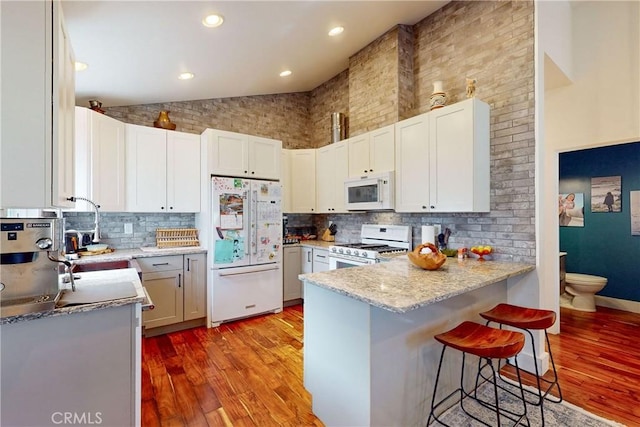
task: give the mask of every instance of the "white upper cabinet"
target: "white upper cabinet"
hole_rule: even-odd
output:
[[[297,149],[290,151],[291,157],[291,213],[315,213],[316,209],[316,149]]]
[[[428,136],[429,122],[427,113],[398,122],[395,126],[396,133],[395,178],[395,191],[396,199],[395,212],[429,212],[429,146]]]
[[[53,116],[52,125],[53,129],[52,182],[52,205],[62,207],[69,207],[75,205],[68,198],[75,195],[74,149],[75,119],[75,60],[70,38],[67,31],[61,6],[58,4],[53,10],[53,23],[54,27],[53,42],[53,88],[52,92],[53,102]]]
[[[198,212],[200,208],[200,135],[191,134],[135,125],[126,124],[126,211],[131,212]]]
[[[101,211],[112,212],[125,212],[125,124],[105,115],[83,107],[75,107],[75,140],[76,154],[75,163],[76,185],[76,196],[88,198],[98,205]],[[92,211],[93,207],[83,201],[76,201],[76,210],[85,211]]]
[[[281,176],[280,181],[282,188],[282,213],[292,213],[291,198],[291,150],[287,149],[281,149]]]
[[[281,159],[282,141],[254,136],[249,136],[249,145],[248,154],[249,158],[248,167],[249,165],[247,177],[253,178],[279,180],[281,176]]]
[[[181,132],[167,131],[167,190],[166,201],[167,209],[172,212],[200,212],[200,135]]]
[[[486,103],[473,98],[426,113],[400,122],[396,124],[396,212],[488,212],[490,208],[490,178],[489,174],[490,162],[489,123],[490,109]]]
[[[74,195],[74,149],[73,145],[75,93],[74,82],[73,54],[66,30],[59,1],[17,2],[1,1],[0,6],[0,26],[2,45],[0,52],[0,97],[2,101],[0,139],[0,207],[11,208],[73,207],[67,198]]]
[[[214,175],[245,177],[250,178],[280,180],[280,166],[282,145],[281,141],[231,132],[208,129],[205,131],[209,146],[208,159],[209,172]]]
[[[344,181],[348,177],[349,157],[349,146],[347,141],[342,141],[322,147],[316,150],[316,213],[329,213],[346,212],[344,197]]]
[[[395,164],[394,160],[395,152],[395,128],[393,124],[385,127],[360,135],[347,139],[348,145],[348,153],[349,175],[351,177],[361,176],[365,174],[382,172],[394,170]]]
[[[473,98],[430,112],[429,117],[429,140],[430,160],[429,164],[430,186],[430,211],[435,212],[490,212],[490,107],[485,103]]]

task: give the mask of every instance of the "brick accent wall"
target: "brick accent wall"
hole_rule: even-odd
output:
[[[420,225],[440,224],[451,229],[450,247],[469,246],[480,243],[494,245],[496,250],[495,258],[500,259],[535,263],[535,181],[534,88],[534,68],[533,3],[529,1],[508,2],[452,2],[414,26],[415,40],[414,47],[415,107],[411,116],[429,111],[429,98],[433,90],[433,81],[442,80],[451,104],[465,99],[466,76],[478,79],[476,96],[491,105],[491,212],[487,214],[420,214],[364,213],[318,216],[316,226],[320,229],[326,228],[326,221],[334,221],[338,226],[337,241],[359,241],[360,224],[365,223],[405,224],[413,226],[413,245],[420,243]],[[354,85],[349,88],[353,99]]]
[[[399,76],[404,74],[402,89],[411,89],[411,85],[407,86],[406,71],[402,74],[400,68],[401,62],[399,58],[401,53],[400,44],[406,48],[407,42],[411,31],[408,27],[399,25],[390,30],[351,57],[349,61],[349,124],[350,136],[355,136],[397,122],[399,118],[399,105],[400,93]],[[405,59],[401,64],[406,68],[410,59]],[[406,101],[407,96],[402,95],[402,99]]]
[[[309,110],[310,92],[214,99],[116,107],[106,108],[106,114],[124,122],[146,126],[152,126],[161,110],[168,110],[171,121],[177,125],[176,131],[200,134],[207,128],[211,128],[254,135],[282,140],[284,148],[306,148],[310,147]]]
[[[310,148],[323,146],[330,141],[330,113],[336,111],[346,113],[349,120],[349,137],[428,111],[434,81],[441,80],[451,103],[465,99],[466,76],[478,79],[476,96],[491,105],[491,212],[487,214],[420,214],[364,213],[304,216],[289,215],[290,223],[316,225],[320,234],[330,220],[338,224],[338,241],[358,241],[361,223],[407,224],[413,226],[413,244],[420,243],[420,225],[438,224],[452,229],[450,247],[490,244],[496,247],[495,258],[533,263],[535,259],[535,222],[534,47],[534,10],[533,1],[453,1],[412,27],[396,26],[350,58],[349,68],[310,92],[110,108],[108,114],[126,122],[151,126],[161,109],[168,109],[179,130],[198,133],[209,127],[281,139],[285,148]]]

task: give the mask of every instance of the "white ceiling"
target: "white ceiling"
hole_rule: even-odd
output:
[[[62,7],[76,60],[88,63],[89,69],[76,73],[76,104],[86,106],[89,99],[99,99],[103,107],[307,91],[312,90],[348,67],[348,58],[397,24],[415,24],[449,1],[152,1],[85,1],[65,0]],[[202,17],[213,12],[224,15],[225,21],[221,27],[213,29],[201,25]],[[328,37],[327,32],[336,25],[345,26],[345,32],[336,37]],[[195,79],[183,81],[177,79],[178,74],[187,70],[195,74]],[[294,74],[286,78],[279,77],[279,72],[290,68]]]

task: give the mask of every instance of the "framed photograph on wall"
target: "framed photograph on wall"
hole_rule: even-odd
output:
[[[584,193],[561,193],[559,196],[559,203],[558,207],[559,215],[559,225],[561,226],[584,227]]]
[[[591,178],[591,212],[621,212],[622,208],[621,191],[621,176],[611,176],[609,177],[597,177]]]
[[[631,235],[640,236],[640,190],[636,190],[634,191],[630,191],[630,215],[631,231]]]

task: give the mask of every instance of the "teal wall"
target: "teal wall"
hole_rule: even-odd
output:
[[[640,302],[640,236],[631,236],[630,209],[630,190],[640,190],[640,142],[604,147],[559,154],[559,163],[560,193],[584,193],[584,227],[560,227],[560,250],[567,252],[566,263],[567,272],[575,272],[608,277],[608,284],[598,295]],[[622,211],[611,213],[591,213],[591,177],[622,176]]]

